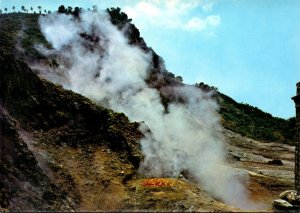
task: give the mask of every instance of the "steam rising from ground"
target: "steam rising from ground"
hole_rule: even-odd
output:
[[[125,113],[131,121],[143,121],[140,128],[145,136],[141,141],[141,145],[145,160],[141,163],[139,171],[150,176],[178,176],[182,171],[186,171],[215,196],[230,204],[240,207],[247,207],[247,198],[245,189],[240,182],[234,175],[232,170],[224,161],[224,149],[220,133],[219,117],[217,113],[218,107],[215,101],[210,98],[208,94],[192,86],[177,87],[172,89],[172,93],[185,99],[186,104],[174,103],[170,104],[166,114],[157,90],[148,87],[145,81],[151,65],[152,55],[146,53],[137,47],[130,45],[122,32],[112,25],[107,14],[103,12],[82,12],[80,21],[69,15],[55,14],[40,17],[40,26],[44,35],[54,48],[50,50],[40,47],[40,51],[47,55],[57,55],[59,66],[55,69],[48,67],[41,75],[54,82],[61,84],[66,88],[82,94],[116,111]]]

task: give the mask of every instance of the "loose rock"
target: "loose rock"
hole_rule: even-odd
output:
[[[278,200],[274,200],[272,204],[273,204],[273,207],[280,210],[284,210],[293,209],[293,205],[286,201],[287,200],[280,199],[276,199]]]

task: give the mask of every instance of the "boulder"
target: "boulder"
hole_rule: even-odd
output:
[[[286,199],[288,202],[294,205],[297,204],[297,200],[298,202],[300,197],[296,192],[292,192],[288,194],[287,193]]]
[[[285,191],[280,194],[280,198],[285,200],[292,204],[293,205],[299,206],[300,204],[300,194],[296,193],[298,192],[294,190],[288,190],[286,191]]]
[[[272,204],[275,209],[284,210],[290,210],[294,208],[292,204],[291,204],[285,200],[281,199],[277,199],[275,200],[274,200]]]
[[[283,192],[279,195],[280,199],[285,199],[288,194],[293,193],[297,193],[297,191],[293,190],[287,190]]]

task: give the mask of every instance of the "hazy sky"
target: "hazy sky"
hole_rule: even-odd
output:
[[[3,12],[5,7],[11,12],[14,5],[18,12],[23,4],[28,9],[32,6],[37,12],[37,6],[42,6],[43,10],[56,10],[61,3],[67,6],[89,8],[97,4],[98,9],[119,6],[133,19],[133,23],[139,28],[142,36],[148,45],[152,47],[165,61],[167,69],[175,74],[183,77],[185,83],[194,84],[202,81],[218,88],[221,92],[230,96],[239,102],[247,103],[279,117],[288,118],[295,115],[295,108],[291,97],[295,95],[296,89],[295,85],[300,79],[300,0],[165,0],[114,0],[78,0],[74,1],[44,0],[0,0],[0,7]]]

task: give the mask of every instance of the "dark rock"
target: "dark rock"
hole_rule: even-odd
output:
[[[291,193],[298,193],[294,190],[287,190],[283,192],[279,195],[280,199],[286,199],[286,196]]]
[[[233,155],[232,154],[233,159],[237,161],[241,161],[241,158],[237,156]]]
[[[294,208],[292,204],[291,204],[285,200],[281,199],[276,199],[278,200],[274,200],[272,204],[275,209],[282,210],[292,210]]]
[[[269,165],[280,165],[278,166],[284,165],[282,161],[278,159],[274,159],[267,162]]]
[[[281,199],[283,199],[287,201],[293,205],[295,205],[299,206],[300,204],[300,195],[296,192],[298,191],[292,190],[287,190],[283,192],[279,195]]]

